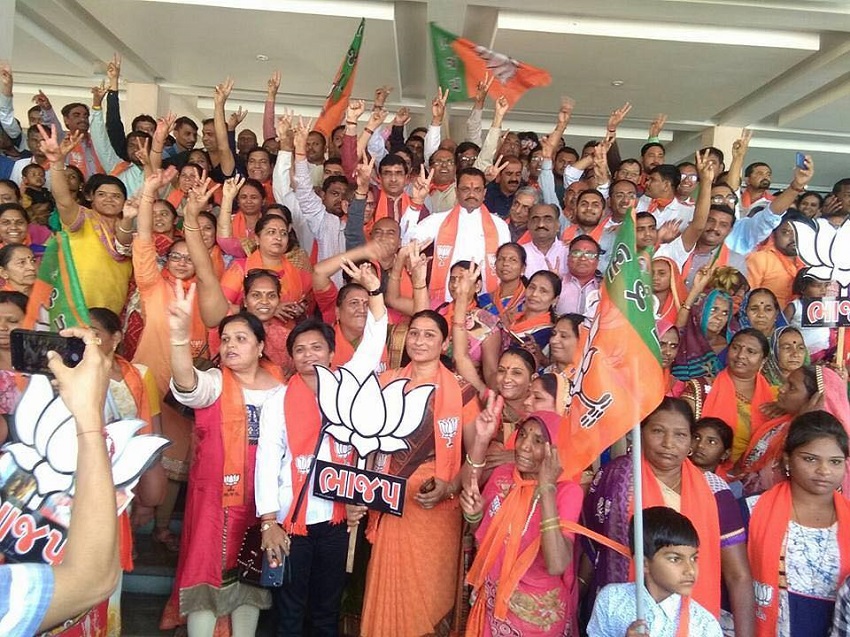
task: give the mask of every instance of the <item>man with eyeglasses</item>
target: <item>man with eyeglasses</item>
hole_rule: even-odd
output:
[[[426,200],[426,207],[433,212],[448,212],[456,205],[456,174],[457,164],[453,153],[444,149],[438,149],[428,158],[429,168],[433,173],[430,193]]]
[[[562,291],[556,307],[557,314],[576,313],[591,318],[595,315],[599,297],[599,289],[601,281],[601,275],[599,271],[599,259],[602,251],[600,246],[591,236],[583,235],[574,239],[570,242],[567,254],[567,270],[562,279]]]

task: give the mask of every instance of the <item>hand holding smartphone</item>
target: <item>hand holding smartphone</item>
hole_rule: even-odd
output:
[[[16,329],[11,331],[10,338],[12,365],[15,370],[27,374],[40,374],[53,377],[48,366],[47,352],[54,351],[60,355],[64,364],[69,367],[76,367],[82,360],[85,349],[85,343],[79,337],[64,337],[57,333],[52,332]]]

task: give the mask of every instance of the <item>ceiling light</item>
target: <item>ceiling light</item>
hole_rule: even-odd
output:
[[[269,61],[269,56],[268,56],[264,54],[259,54],[256,56],[256,60],[261,62],[265,62]]]
[[[701,25],[596,19],[579,17],[524,13],[505,11],[499,13],[497,24],[498,29],[594,36],[694,43],[750,46],[762,48],[778,48],[817,51],[820,47],[820,36],[815,33]]]
[[[395,16],[393,4],[371,0],[352,2],[341,0],[144,0],[148,2],[157,2],[171,4],[196,5],[207,7],[213,7],[315,15],[341,17],[362,18],[392,21]]]
[[[612,81],[611,82],[611,86],[616,87],[621,87],[625,84],[623,80],[614,80]]]

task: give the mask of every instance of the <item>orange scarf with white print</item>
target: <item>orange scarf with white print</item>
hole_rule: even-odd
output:
[[[461,208],[458,203],[449,213],[439,228],[434,246],[434,257],[431,268],[431,277],[429,286],[432,305],[434,301],[441,302],[445,299],[446,285],[453,260],[453,255],[458,238],[458,231]],[[480,209],[485,241],[485,262],[483,266],[486,270],[485,282],[489,293],[494,294],[498,285],[498,279],[495,268],[496,254],[500,244],[497,227],[493,220],[492,215],[486,206],[482,204]]]

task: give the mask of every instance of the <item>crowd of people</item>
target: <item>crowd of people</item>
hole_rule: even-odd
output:
[[[9,331],[22,325],[45,247],[57,231],[65,232],[89,318],[88,342],[98,342],[109,377],[103,422],[138,417],[172,443],[141,479],[130,512],[119,520],[121,569],[133,569],[133,530],[148,529],[162,549],[179,553],[175,584],[160,624],[198,637],[255,635],[261,610],[272,609],[280,637],[340,635],[345,596],[346,631],[366,637],[411,637],[423,635],[610,636],[638,635],[837,636],[850,634],[850,530],[847,361],[836,328],[805,326],[804,302],[835,294],[837,283],[819,278],[799,259],[794,223],[843,225],[850,214],[850,177],[823,194],[809,189],[816,163],[806,155],[786,188],[773,191],[770,165],[748,158],[749,130],[727,152],[711,146],[699,150],[691,161],[669,164],[659,138],[666,117],[655,118],[639,157],[621,158],[616,133],[632,106],[611,111],[605,136],[576,150],[563,142],[575,104],[564,98],[549,135],[510,131],[508,100],[496,99],[486,135],[481,120],[493,78],[480,81],[462,141],[445,136],[446,97],[441,90],[432,101],[430,126],[410,129],[407,108],[388,113],[389,86],[376,89],[372,103],[351,99],[344,120],[327,137],[301,116],[274,108],[281,75],[269,78],[262,132],[240,128],[245,112],[226,113],[233,80],[215,86],[213,117],[199,123],[175,114],[135,114],[126,133],[119,100],[120,58],[107,62],[107,83],[92,89],[92,102],[55,107],[43,92],[28,113],[13,113],[13,70],[0,65],[0,411],[11,419],[27,379],[11,368]],[[634,583],[632,527],[634,483],[629,440],[610,448],[580,476],[564,475],[559,436],[620,225],[634,214],[636,248],[651,288],[665,385],[663,402],[641,422],[645,582]],[[327,435],[318,396],[321,366],[362,383],[374,372],[382,387],[406,378],[405,395],[424,384],[435,387],[404,449],[370,455],[369,469],[407,480],[401,517],[314,496],[315,460],[356,466],[357,451]],[[255,526],[266,561],[287,566],[282,587],[260,588],[239,576],[239,549]],[[62,634],[120,634],[120,580],[100,625],[91,611],[61,627]],[[346,574],[350,534],[360,534],[358,567],[363,578]],[[46,628],[62,619],[40,604],[27,626]],[[186,493],[180,533],[171,522],[181,489]],[[646,619],[635,622],[636,597],[642,597]]]

